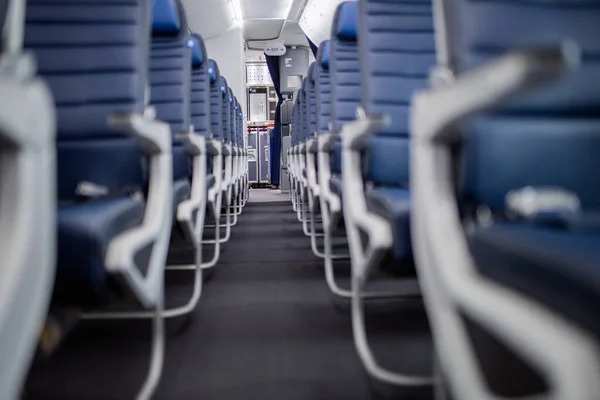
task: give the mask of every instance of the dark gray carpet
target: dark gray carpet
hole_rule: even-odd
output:
[[[367,378],[356,354],[352,338],[348,303],[333,298],[324,281],[322,261],[313,256],[308,238],[304,236],[290,205],[286,203],[249,203],[224,250],[219,264],[206,285],[202,300],[193,315],[168,322],[168,336],[164,373],[155,399],[175,400],[200,399],[232,400],[247,399],[276,400],[313,399],[317,400],[392,398],[411,399],[416,397],[375,385]],[[149,323],[139,322],[83,323],[74,331],[59,351],[49,359],[38,361],[32,371],[26,393],[26,399],[91,400],[132,399],[145,374],[149,345]],[[367,308],[372,344],[383,364],[403,371],[427,373],[431,370],[431,341],[422,306],[418,301],[376,302]],[[168,304],[183,303],[190,289],[188,273],[170,272],[168,278]],[[347,275],[348,265],[341,264],[339,270]]]

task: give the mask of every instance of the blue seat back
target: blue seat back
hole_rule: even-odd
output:
[[[211,127],[210,112],[211,114],[210,103],[210,78],[208,72],[208,60],[206,48],[203,39],[198,35],[192,35],[192,39],[194,43],[192,50],[192,67],[191,90],[191,122],[194,126],[195,132],[206,137],[210,136]]]
[[[226,79],[221,75],[220,82],[220,90],[222,101],[222,125],[223,139],[225,143],[231,143],[230,120],[230,115],[231,113],[229,101],[228,87]]]
[[[309,125],[309,108],[308,103],[309,99],[308,84],[308,79],[304,78],[302,83],[301,90],[302,94],[301,99],[301,128],[302,126],[300,138],[301,142],[305,142],[309,135],[310,126]]]
[[[359,3],[359,47],[361,76],[362,106],[368,114],[384,114],[390,117],[391,123],[370,139],[365,154],[364,166],[366,180],[381,185],[409,187],[409,159],[410,147],[409,116],[412,96],[416,91],[427,87],[429,73],[435,62],[435,50],[432,5],[432,1],[392,0],[364,0]]]
[[[29,0],[27,6],[24,43],[26,48],[35,50],[39,74],[43,76],[50,86],[56,103],[57,125],[58,196],[61,201],[77,201],[77,186],[85,181],[101,185],[114,192],[142,188],[145,184],[142,155],[133,140],[109,127],[107,117],[113,112],[144,113],[145,84],[147,78],[150,29],[148,21],[150,12],[147,2],[142,0],[118,0],[105,3],[82,0],[64,0],[50,4],[44,0]]]
[[[190,124],[191,49],[193,45],[193,41],[190,37],[183,8],[178,0],[162,0],[153,2],[153,20],[150,64],[151,104],[155,107],[157,114],[157,119],[169,123],[173,133],[188,132]]]
[[[210,113],[211,131],[212,137],[219,140],[223,140],[223,125],[222,96],[220,86],[221,77],[218,65],[215,60],[209,59],[208,71],[210,82],[210,103],[211,115]]]
[[[332,127],[334,132],[339,132],[344,123],[354,120],[356,116],[356,109],[361,103],[359,59],[357,41],[357,2],[344,2],[337,7],[334,17],[332,28],[330,46],[330,57],[329,66],[331,86],[331,103]]]
[[[237,99],[236,97],[236,108],[237,112],[236,117],[236,125],[237,139],[237,143],[238,147],[242,148],[243,146],[243,135],[242,114],[241,105]]]
[[[553,45],[559,45],[566,40],[576,43],[581,50],[582,58],[581,64],[576,71],[551,84],[507,105],[502,109],[478,119],[469,127],[465,150],[463,199],[473,206],[486,205],[495,213],[504,213],[505,195],[511,190],[527,187],[560,187],[578,194],[584,210],[598,210],[600,206],[600,186],[597,181],[600,170],[600,41],[600,4],[595,1],[565,1],[543,2],[530,0],[496,1],[485,2],[468,0],[452,0],[448,5],[453,7],[448,22],[451,39],[451,56],[455,63],[454,68],[459,75],[512,49]]]
[[[307,86],[306,90],[307,98],[307,114],[308,138],[313,137],[316,131],[316,90],[315,86],[316,74],[316,64],[314,61],[309,68],[307,79]]]
[[[235,146],[237,132],[236,131],[235,116],[236,114],[234,98],[232,91],[230,87],[228,87],[227,94],[228,98],[229,112],[230,112],[229,116],[229,120],[230,142]]]
[[[191,124],[190,92],[191,82],[191,55],[194,42],[190,36],[183,7],[178,0],[155,0],[153,4],[152,38],[150,60],[150,103],[156,109],[157,119],[169,123],[173,137],[173,175],[175,180],[179,180],[189,178],[191,174],[191,167],[188,153],[183,143],[175,139],[175,134],[189,131]]]
[[[291,140],[291,146],[293,146],[297,144],[297,139],[299,126],[298,126],[299,104],[299,94],[297,94],[295,99],[294,102],[292,110],[292,117]]]
[[[296,137],[296,142],[299,144],[303,142],[304,122],[304,114],[305,110],[304,101],[304,91],[302,87],[298,92],[298,97],[297,124],[298,128],[296,131],[297,136]]]
[[[329,125],[331,121],[331,94],[329,70],[330,40],[326,40],[321,43],[316,57],[317,61],[315,66],[316,76],[315,82],[316,98],[316,125],[317,133],[321,134],[329,132]]]

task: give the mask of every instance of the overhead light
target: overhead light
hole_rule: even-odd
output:
[[[234,15],[234,19],[237,25],[243,28],[243,17],[241,5],[241,0],[230,0],[230,2],[232,6]]]

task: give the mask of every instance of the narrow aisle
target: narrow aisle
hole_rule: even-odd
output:
[[[361,400],[373,398],[372,387],[360,363],[353,343],[349,305],[330,294],[325,283],[322,262],[312,254],[309,239],[303,235],[301,226],[286,197],[279,195],[283,202],[249,202],[232,232],[231,240],[225,244],[219,263],[205,285],[202,298],[196,310],[189,316],[167,321],[167,337],[164,371],[155,400],[336,400]],[[148,321],[83,322],[69,336],[60,350],[48,360],[40,357],[30,376],[25,399],[30,400],[128,400],[133,398],[146,373],[150,343]],[[369,329],[375,351],[386,366],[426,370],[431,358],[426,346],[430,338],[421,334],[426,324],[421,304],[395,303],[389,306],[379,303],[368,313]],[[191,288],[191,272],[172,272],[167,275],[167,304],[177,305],[186,300]],[[341,270],[349,271],[343,264]]]
[[[369,399],[368,384],[354,348],[348,310],[336,308],[323,280],[322,262],[311,253],[309,241],[304,235],[289,202],[276,203],[248,203],[226,246],[213,277],[207,284],[203,299],[192,324],[181,336],[169,341],[165,374],[157,398],[162,399],[318,399]]]

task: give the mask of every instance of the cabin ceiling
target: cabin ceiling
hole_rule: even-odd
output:
[[[251,48],[263,48],[266,41],[279,38],[286,46],[308,46],[304,32],[317,44],[323,40],[329,38],[329,30],[335,7],[343,0],[183,0],[191,30],[206,39],[220,35],[235,27],[242,25],[245,39]],[[242,22],[236,20],[235,2],[239,1],[239,7],[237,13],[241,14]]]
[[[307,46],[308,44],[302,30],[298,24],[299,12],[307,0],[239,0],[243,23],[244,36],[247,41],[262,41],[271,40],[279,37],[286,45]],[[236,20],[232,0],[183,0],[183,4],[186,11],[189,26],[192,31],[199,34],[205,39],[220,35],[239,25]],[[251,43],[252,47],[261,46],[264,43]]]

